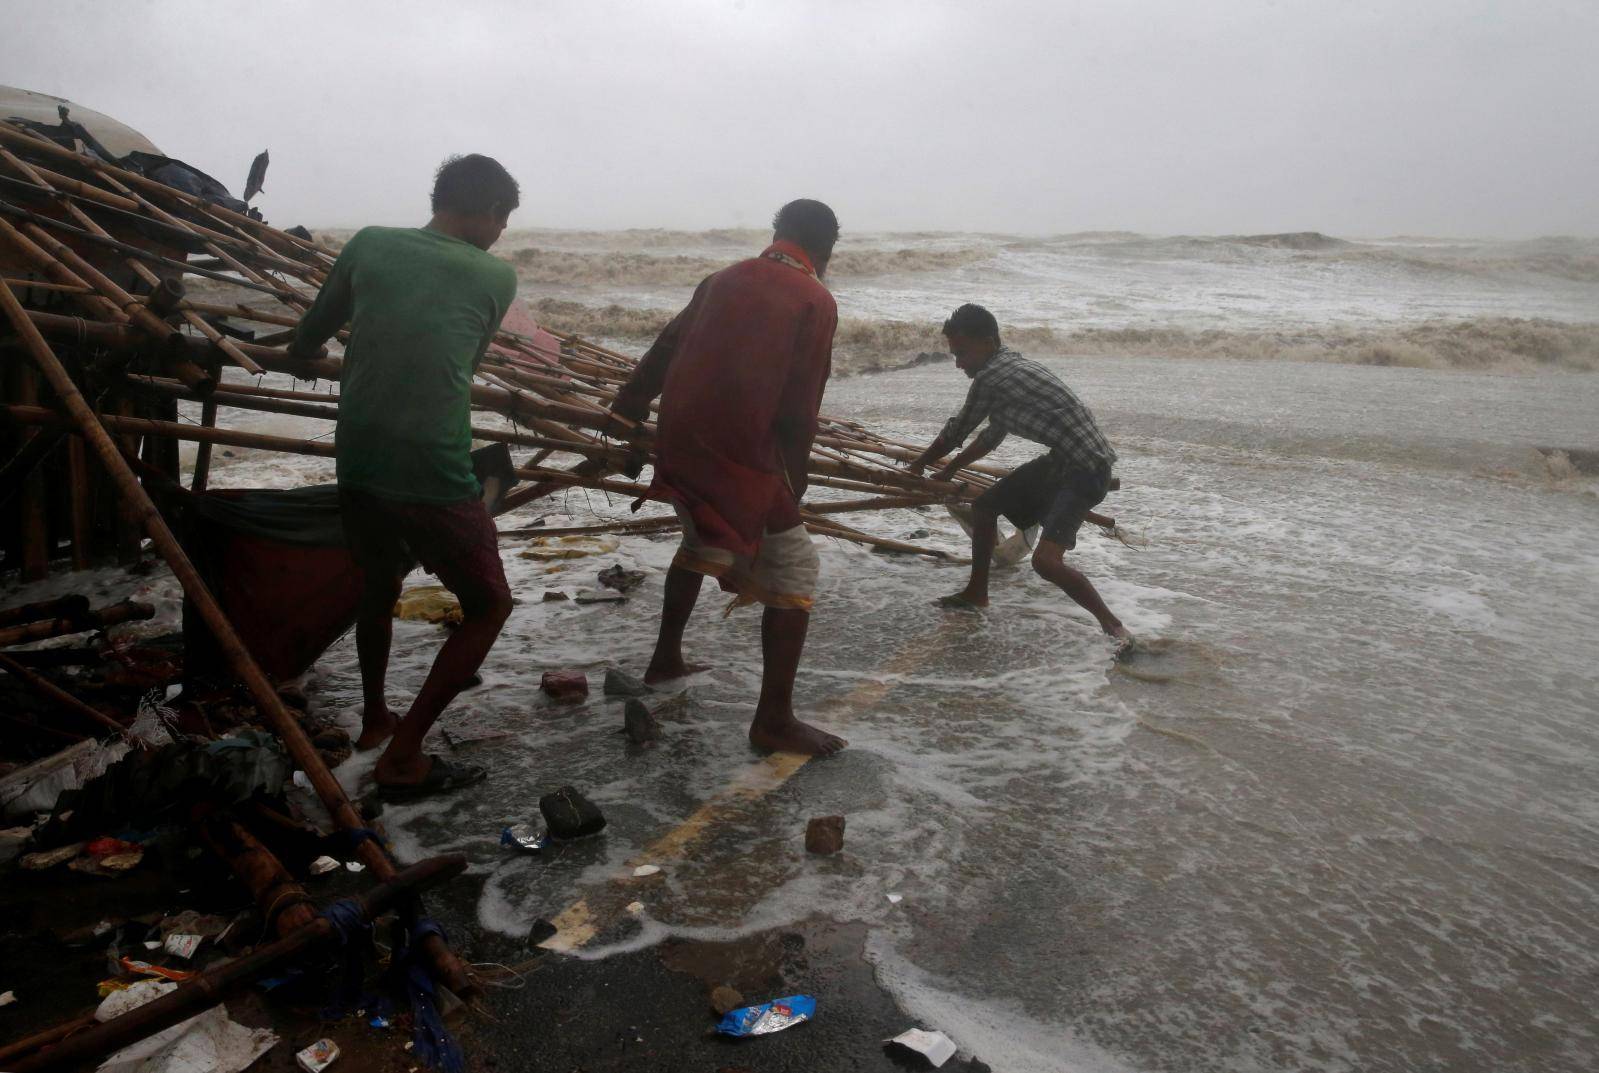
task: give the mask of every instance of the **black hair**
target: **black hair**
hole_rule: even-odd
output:
[[[968,303],[960,306],[943,324],[942,332],[946,337],[956,335],[976,339],[992,339],[999,343],[1000,337],[997,320],[987,309],[975,304]]]
[[[493,158],[479,154],[453,155],[444,161],[437,171],[431,197],[432,211],[452,211],[471,216],[492,214],[505,216],[519,205],[519,186],[502,165]]]
[[[813,255],[823,259],[828,259],[839,235],[839,223],[833,211],[827,204],[811,199],[797,199],[783,206],[775,215],[773,221],[775,239],[793,241]]]

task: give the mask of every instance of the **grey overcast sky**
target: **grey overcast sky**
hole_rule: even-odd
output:
[[[739,0],[358,1],[4,0],[0,82],[63,96],[121,119],[238,192],[253,153],[268,147],[274,162],[259,206],[274,223],[326,226],[413,222],[424,216],[432,170],[447,153],[478,151],[499,157],[522,183],[524,203],[512,226],[697,228],[764,224],[781,201],[807,195],[831,201],[847,229],[959,229],[1039,233],[1108,228],[1180,234],[1312,230],[1355,236],[1599,234],[1599,0],[1098,0],[1094,2]]]

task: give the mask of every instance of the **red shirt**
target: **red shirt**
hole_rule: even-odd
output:
[[[779,241],[757,256],[715,273],[701,283],[688,306],[666,327],[619,394],[614,410],[636,420],[647,417],[649,401],[660,395],[654,489],[688,508],[702,543],[753,557],[766,530],[781,531],[799,524],[798,501],[805,491],[807,464],[831,361],[831,345],[837,321],[836,302],[814,275],[807,254],[794,243]]]

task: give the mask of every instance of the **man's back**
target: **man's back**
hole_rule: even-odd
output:
[[[798,462],[801,476],[814,430],[815,417],[830,368],[831,341],[836,323],[836,305],[830,293],[809,273],[785,261],[765,255],[740,262],[706,279],[689,307],[661,395],[659,441],[663,467],[670,472],[674,455],[687,448],[707,449],[760,471],[773,472]]]
[[[411,502],[452,502],[478,494],[470,466],[470,391],[473,371],[515,295],[516,277],[510,266],[467,242],[429,229],[368,227],[350,239],[308,319],[311,333],[329,330],[348,319],[351,332],[341,387],[338,466],[340,483],[384,497]]]

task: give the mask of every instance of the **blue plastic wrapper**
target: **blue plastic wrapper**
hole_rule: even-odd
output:
[[[813,996],[796,995],[773,1000],[769,1002],[730,1011],[722,1018],[717,1027],[719,1033],[734,1037],[744,1037],[768,1034],[780,1031],[813,1018],[817,1003]]]

